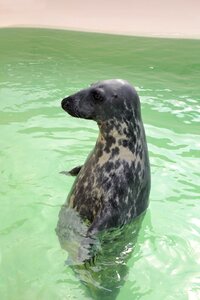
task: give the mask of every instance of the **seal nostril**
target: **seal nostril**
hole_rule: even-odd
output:
[[[65,98],[61,101],[61,105],[63,109],[64,109],[68,108],[70,103],[68,102],[70,102],[70,98],[68,97],[66,98]]]

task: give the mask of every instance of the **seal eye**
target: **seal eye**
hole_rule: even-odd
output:
[[[103,91],[102,91],[99,89],[96,89],[92,90],[92,96],[94,100],[98,102],[102,102],[104,99]]]

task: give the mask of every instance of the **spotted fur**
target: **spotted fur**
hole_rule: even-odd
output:
[[[141,214],[148,207],[148,203],[150,188],[150,168],[145,133],[141,117],[139,97],[135,90],[127,81],[121,80],[105,80],[92,85],[92,86],[62,100],[62,108],[74,117],[89,119],[96,121],[99,127],[99,135],[95,147],[80,170],[75,181],[67,200],[66,206],[74,209],[78,212],[82,219],[89,223],[89,228],[88,232],[93,233],[100,231],[104,229],[122,225]]]

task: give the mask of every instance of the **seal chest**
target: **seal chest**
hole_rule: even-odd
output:
[[[150,188],[150,168],[145,133],[141,116],[139,98],[134,88],[126,81],[117,79],[97,82],[90,87],[82,90],[77,93],[62,100],[62,108],[71,115],[78,118],[92,119],[97,122],[99,129],[99,134],[96,145],[83,166],[72,170],[77,170],[77,176],[67,200],[66,204],[66,208],[74,209],[88,225],[88,233],[95,233],[107,228],[114,227],[125,224],[142,213],[148,207],[148,203]]]

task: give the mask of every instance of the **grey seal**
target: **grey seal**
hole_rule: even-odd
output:
[[[94,234],[106,229],[124,225],[144,212],[147,208],[149,203],[150,183],[150,166],[145,132],[141,116],[140,100],[136,91],[127,81],[119,79],[108,80],[100,81],[74,94],[63,99],[61,104],[63,109],[73,117],[82,118],[96,121],[99,127],[99,135],[95,146],[83,165],[75,168],[68,172],[70,175],[77,176],[65,204],[66,208],[75,210],[83,221],[88,227],[88,235]]]

